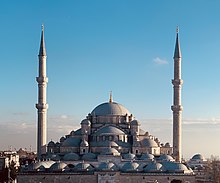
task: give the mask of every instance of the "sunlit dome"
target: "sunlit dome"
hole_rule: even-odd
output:
[[[122,105],[115,102],[105,102],[107,103],[103,103],[97,106],[91,113],[92,115],[101,116],[118,115],[122,115],[120,116],[124,115],[123,116],[127,114],[127,115],[131,115],[131,113]]]
[[[192,160],[198,160],[202,161],[205,160],[204,156],[200,154],[195,154],[192,158]]]

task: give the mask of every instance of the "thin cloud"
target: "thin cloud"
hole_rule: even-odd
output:
[[[168,64],[168,61],[164,59],[162,59],[158,57],[157,57],[153,59],[153,62],[157,65],[164,65]]]

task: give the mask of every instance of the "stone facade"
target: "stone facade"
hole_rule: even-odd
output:
[[[17,179],[19,183],[40,183],[38,182],[45,183],[86,183],[120,183],[124,182],[129,183],[164,183],[168,182],[173,183],[195,183],[195,176],[190,175],[174,174],[156,174],[132,173],[125,173],[115,172],[109,171],[111,172],[96,172],[92,174],[86,174],[88,173],[81,174],[77,173],[67,174],[58,174],[60,173],[52,174],[19,174]]]

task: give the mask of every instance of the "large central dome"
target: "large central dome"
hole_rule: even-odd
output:
[[[103,103],[97,106],[91,113],[92,115],[101,116],[116,115],[120,115],[122,116],[127,114],[129,117],[131,113],[123,106],[122,105],[115,102],[105,102],[107,103]]]

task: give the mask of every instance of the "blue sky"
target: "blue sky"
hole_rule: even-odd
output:
[[[48,139],[59,140],[59,137],[78,127],[81,120],[97,105],[108,100],[109,91],[113,91],[113,99],[128,108],[142,123],[142,128],[159,137],[162,142],[168,141],[172,143],[172,126],[171,122],[172,114],[170,108],[172,101],[173,56],[176,26],[180,26],[180,37],[182,56],[182,77],[184,81],[182,99],[184,109],[183,114],[183,153],[185,157],[189,157],[198,152],[208,157],[212,154],[220,156],[220,149],[217,144],[220,135],[220,89],[219,76],[220,60],[219,56],[220,44],[220,14],[219,10],[220,2],[216,0],[208,1],[203,0],[185,1],[163,0],[151,1],[112,0],[76,1],[41,0],[35,1],[19,1],[0,1],[0,13],[1,27],[0,31],[1,69],[1,92],[0,123],[0,149],[7,149],[10,145],[16,148],[32,146],[35,150],[36,142],[36,113],[35,104],[37,100],[37,85],[35,78],[38,73],[38,56],[41,28],[41,24],[45,24],[45,37],[47,53],[47,71],[49,79],[48,88]]]

